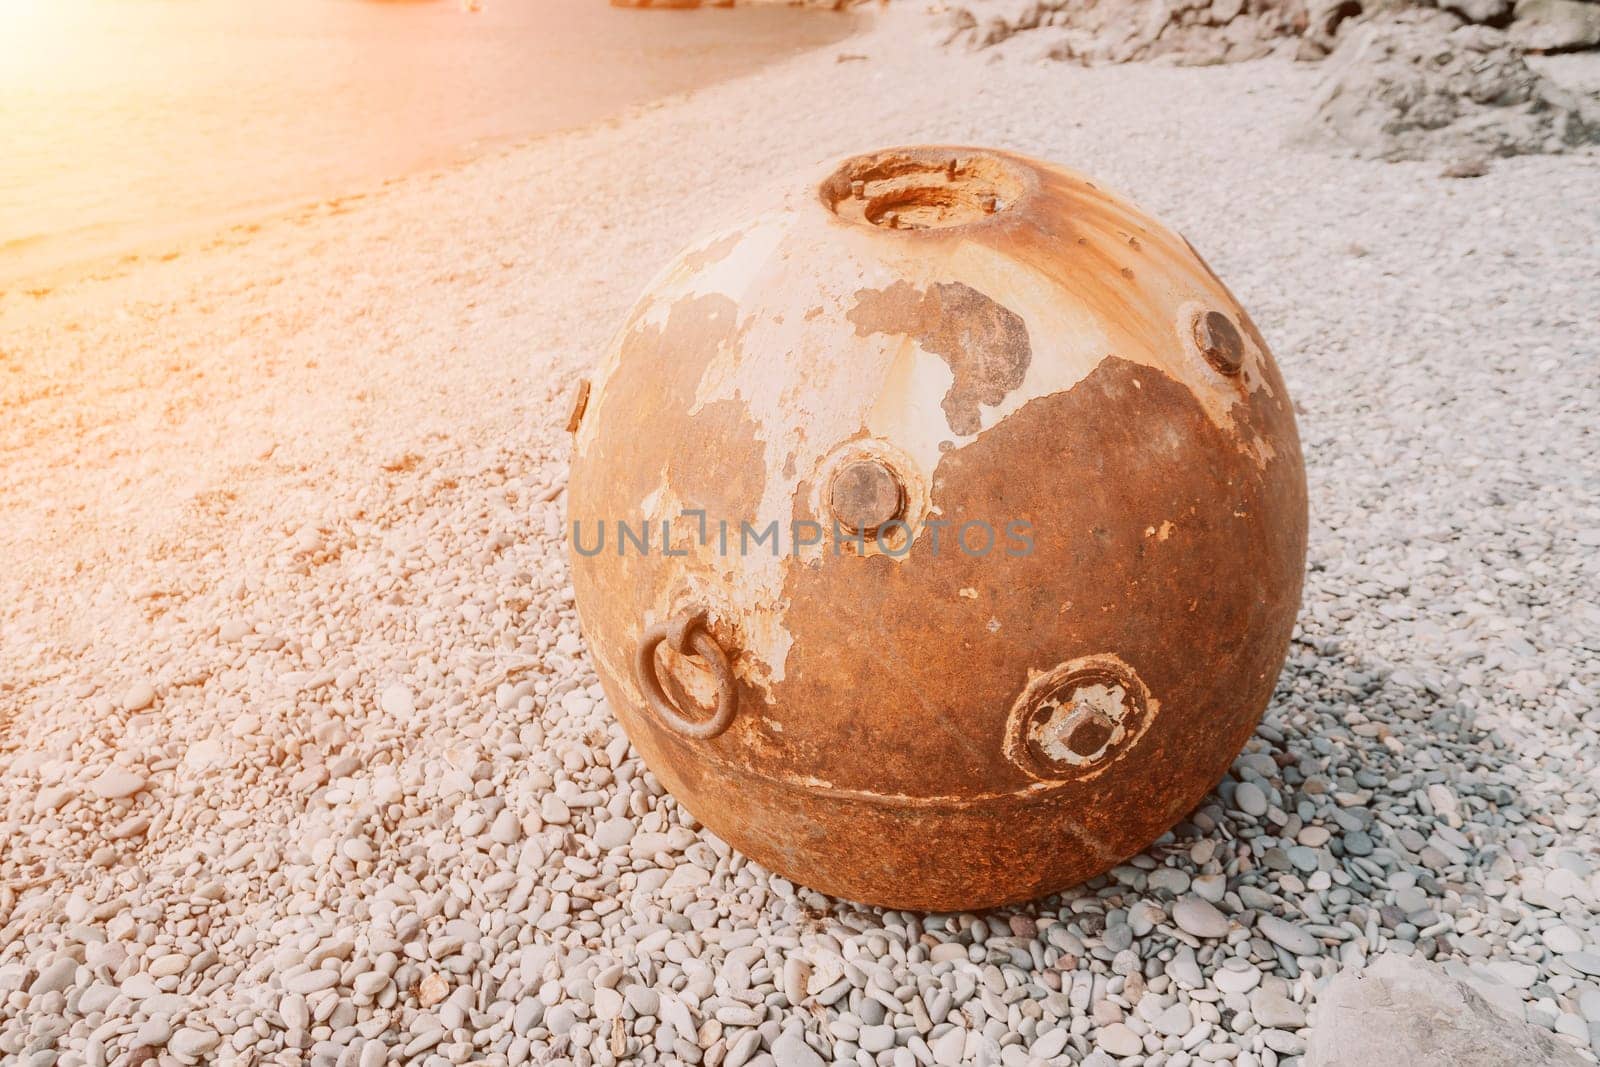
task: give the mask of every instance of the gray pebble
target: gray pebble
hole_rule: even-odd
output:
[[[1261,915],[1257,921],[1257,930],[1275,944],[1297,956],[1314,955],[1320,952],[1321,946],[1317,939],[1298,926],[1272,915]]]
[[[1227,935],[1229,928],[1229,920],[1209,902],[1195,895],[1189,895],[1178,899],[1173,906],[1173,920],[1179,928],[1194,936],[1204,938],[1220,938]]]
[[[1266,814],[1268,806],[1267,798],[1263,790],[1252,782],[1245,781],[1238,784],[1234,793],[1234,802],[1237,809],[1252,817],[1260,817]]]
[[[1374,850],[1374,843],[1369,835],[1361,831],[1347,833],[1341,838],[1345,850],[1349,855],[1361,857],[1371,855]]]

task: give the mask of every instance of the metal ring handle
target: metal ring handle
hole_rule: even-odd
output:
[[[731,724],[737,711],[737,688],[728,657],[705,627],[706,609],[689,609],[673,620],[658,623],[646,629],[642,636],[635,663],[637,679],[651,710],[665,726],[684,737],[695,740],[709,740],[725,732]],[[709,719],[693,720],[685,717],[674,705],[662,687],[656,672],[655,655],[658,646],[664,642],[680,654],[697,656],[707,662],[718,686],[718,697],[715,713]]]

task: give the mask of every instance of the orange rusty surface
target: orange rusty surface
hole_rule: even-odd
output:
[[[583,632],[614,710],[652,771],[700,821],[762,864],[826,893],[894,907],[948,910],[994,906],[1067,888],[1138,852],[1189,811],[1224,773],[1262,715],[1283,661],[1300,596],[1307,527],[1304,474],[1289,396],[1262,337],[1226,288],[1181,237],[1076,173],[994,150],[928,147],[860,156],[775,192],[772,211],[717,234],[668,267],[641,300],[600,365],[576,435],[567,500],[591,547],[597,523],[653,523],[651,550],[618,552],[612,529],[600,554],[571,557]],[[740,705],[730,729],[709,741],[684,739],[649,711],[631,664],[643,633],[695,604],[710,608],[709,632],[732,661]],[[835,475],[866,459],[893,471],[911,534],[888,549],[789,545],[793,519],[827,521]],[[657,664],[666,690],[690,717],[708,714],[715,692],[699,662],[662,648]],[[717,551],[717,519],[784,528],[782,550]],[[972,519],[993,524],[997,547],[980,559],[952,547],[956,525]],[[1007,552],[1006,523],[1025,523],[1032,551]],[[706,546],[685,509],[703,510],[712,530]],[[672,530],[671,555],[659,543],[664,521]],[[936,547],[928,520],[948,522]]]

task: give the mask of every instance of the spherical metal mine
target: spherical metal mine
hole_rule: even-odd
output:
[[[750,857],[802,884],[849,899],[902,908],[964,911],[1045,895],[1099,874],[1141,850],[1201,802],[1252,733],[1275,686],[1297,610],[1305,557],[1306,487],[1290,399],[1268,348],[1243,308],[1183,238],[1082,175],[1015,155],[975,147],[908,147],[850,158],[774,189],[764,211],[695,244],[661,274],[632,311],[595,373],[586,406],[577,413],[568,497],[575,595],[589,649],[612,706],[646,764],[689,812]]]

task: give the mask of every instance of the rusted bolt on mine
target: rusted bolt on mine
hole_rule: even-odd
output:
[[[849,462],[835,473],[829,484],[829,508],[842,527],[852,534],[872,536],[890,522],[901,517],[905,502],[905,492],[897,477],[886,465],[875,459],[862,459]]]
[[[1236,327],[1225,314],[1213,310],[1197,315],[1194,325],[1193,334],[1196,345],[1207,360],[1216,370],[1225,375],[1237,375],[1242,367],[1243,353],[1243,341]]]

